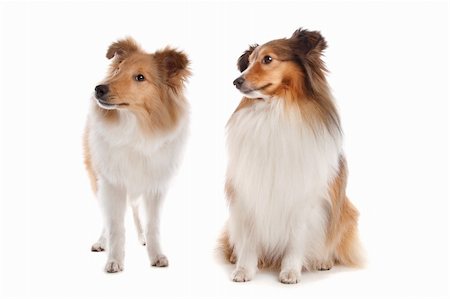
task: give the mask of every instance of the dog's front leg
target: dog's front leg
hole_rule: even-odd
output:
[[[164,191],[160,190],[156,190],[153,192],[149,193],[144,196],[144,207],[146,215],[146,220],[147,222],[145,227],[146,229],[145,233],[146,243],[148,253],[150,261],[152,266],[161,267],[168,267],[168,260],[166,256],[162,253],[160,243],[159,229],[160,219],[160,211],[162,202],[164,195]]]
[[[303,262],[303,258],[301,246],[294,246],[297,244],[290,244],[286,251],[285,255],[282,260],[281,265],[281,270],[279,275],[279,279],[281,283],[288,284],[295,284],[300,281],[301,273]]]
[[[257,270],[258,256],[255,246],[255,243],[250,241],[251,239],[248,237],[243,240],[242,239],[240,244],[236,244],[237,253],[237,260],[235,269],[232,273],[231,278],[234,282],[246,282],[252,280]]]
[[[125,234],[124,218],[126,207],[126,191],[122,188],[113,185],[103,179],[99,181],[98,199],[99,198],[104,218],[104,225],[106,236],[108,256],[107,262],[105,266],[105,271],[109,273],[115,273],[123,270]]]
[[[289,241],[285,250],[284,255],[281,262],[281,270],[279,274],[279,278],[280,282],[287,284],[295,284],[300,281],[301,273],[304,261],[305,242],[309,239],[309,231],[306,225],[292,229],[290,234]]]

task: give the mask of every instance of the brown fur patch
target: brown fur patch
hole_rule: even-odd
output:
[[[182,86],[184,82],[191,74],[190,70],[188,69],[189,61],[185,54],[177,50],[167,47],[161,51],[157,51],[154,55],[155,59],[158,63],[161,71],[164,77],[163,79],[173,90],[178,92],[180,87]]]
[[[107,76],[103,83],[108,86],[108,97],[104,100],[111,104],[123,104],[120,109],[127,109],[135,115],[143,131],[150,134],[163,132],[171,130],[178,122],[180,118],[186,111],[187,104],[182,94],[185,81],[190,74],[188,67],[189,61],[186,55],[182,52],[174,49],[166,48],[153,54],[144,52],[132,38],[126,38],[110,45],[106,55],[109,59],[113,59]],[[91,155],[88,140],[89,128],[86,127],[83,140],[84,152],[84,161],[90,180],[93,191],[97,192],[97,177],[91,161]],[[120,125],[120,115],[118,110],[107,110],[96,105],[93,110],[102,120],[111,125]],[[145,79],[143,82],[136,80],[137,75],[143,75]]]
[[[235,189],[230,179],[228,177],[225,183],[225,194],[227,198],[228,202],[232,202],[234,200],[235,196]]]
[[[363,262],[359,246],[359,241],[358,237],[357,224],[359,213],[348,199],[345,192],[347,181],[347,167],[345,158],[341,156],[339,167],[339,171],[334,181],[330,186],[329,193],[331,200],[331,205],[327,235],[327,246],[332,249],[333,255],[336,262],[348,266],[361,266]]]
[[[133,53],[140,50],[139,46],[137,44],[132,38],[129,37],[122,40],[119,40],[110,45],[107,52],[106,56],[108,59],[112,59],[112,58],[117,56],[121,58],[119,59],[124,59]]]
[[[218,243],[218,248],[221,252],[226,262],[229,262],[233,264],[236,262],[236,256],[234,252],[234,246],[232,246],[230,242],[229,237],[227,230],[224,230],[219,238]]]
[[[331,200],[331,204],[327,230],[326,246],[331,251],[331,260],[312,261],[304,267],[309,270],[326,270],[332,267],[334,263],[354,267],[358,267],[363,266],[364,262],[359,242],[357,224],[359,213],[348,199],[345,192],[347,181],[347,167],[345,158],[341,156],[338,173],[329,188],[329,193]],[[234,245],[230,243],[228,231],[224,230],[219,240],[219,247],[226,261],[234,263],[236,260],[236,255],[234,251]],[[258,267],[279,270],[281,265],[282,256],[276,256],[272,257],[266,256],[260,256],[258,262]],[[228,200],[233,200],[235,191],[228,179],[225,187]]]
[[[179,119],[186,111],[186,103],[182,94],[185,82],[190,74],[188,67],[189,61],[186,55],[182,52],[168,47],[153,54],[144,52],[131,37],[114,43],[107,50],[107,58],[113,58],[108,75],[103,84],[108,86],[109,92],[106,101],[111,104],[119,104],[122,109],[126,109],[135,114],[143,131],[152,134],[158,132],[170,131],[177,124]],[[96,110],[99,115],[109,123],[116,124],[120,122],[120,116],[117,110],[106,110],[99,107]],[[137,80],[138,75],[142,75],[145,80]]]
[[[235,109],[234,113],[238,112],[239,110],[244,109],[251,106],[259,100],[257,100],[253,99],[244,97],[241,101],[237,108]]]
[[[91,187],[94,193],[98,192],[97,191],[97,177],[92,164],[91,156],[88,139],[88,130],[90,130],[86,126],[83,138],[84,161],[85,166],[88,173],[91,185]]]
[[[222,254],[225,261],[235,265],[237,258],[236,254],[234,251],[234,245],[230,241],[228,231],[225,229],[219,238],[218,243],[218,248]],[[263,268],[268,269],[274,269],[279,270],[281,267],[281,257],[274,257],[272,258],[267,256],[263,256],[258,258],[258,268],[263,269]]]
[[[336,136],[341,133],[341,125],[337,110],[333,101],[325,75],[327,71],[322,60],[322,52],[327,46],[326,42],[319,32],[299,29],[288,39],[275,40],[258,47],[252,46],[241,55],[238,60],[238,69],[245,72],[242,76],[250,90],[258,90],[265,95],[279,99],[285,102],[286,109],[299,111],[303,119],[315,130],[320,130],[317,134],[323,134],[322,129],[327,129],[331,136]],[[345,158],[341,157],[338,173],[329,188],[331,203],[327,233],[326,245],[331,253],[331,257],[320,261],[310,261],[305,267],[311,270],[319,270],[328,269],[333,266],[334,262],[349,266],[362,266],[363,259],[360,251],[357,228],[358,212],[348,199],[345,192],[347,180],[347,168]],[[221,237],[220,246],[227,260],[234,256],[234,248],[229,239],[228,232],[225,231]],[[276,257],[259,257],[258,267],[280,269],[282,256]],[[250,106],[258,100],[244,97],[235,112]],[[226,185],[226,190],[228,198],[235,198],[235,190],[230,191]],[[271,63],[264,63],[264,56],[271,56]]]
[[[96,113],[100,114],[105,121],[109,123],[114,123],[118,121],[118,116],[119,118],[118,112],[115,110],[108,110],[100,108],[97,104],[95,107]]]
[[[246,86],[250,89],[257,89],[265,95],[285,100],[287,107],[295,106],[301,111],[304,118],[312,124],[317,124],[317,118],[332,135],[341,131],[340,120],[325,77],[327,71],[322,60],[322,52],[326,47],[326,42],[319,32],[300,29],[295,32],[291,38],[274,40],[260,46],[256,49],[251,47],[238,60],[238,66],[240,70],[247,70],[243,76]],[[265,56],[270,56],[273,60],[268,64],[263,62]]]

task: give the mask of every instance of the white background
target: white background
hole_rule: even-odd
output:
[[[367,3],[347,2],[239,2],[230,3],[166,2],[6,3],[0,5],[1,52],[0,121],[1,126],[0,261],[0,298],[37,297],[49,298],[78,297],[131,298],[137,297],[198,298],[232,297],[236,298],[378,297],[445,297],[449,295],[448,117],[449,7],[445,2],[408,3],[404,2]],[[217,237],[227,216],[223,188],[226,159],[224,125],[241,98],[231,83],[237,75],[236,59],[248,45],[290,36],[299,26],[321,31],[329,43],[325,58],[330,72],[329,79],[341,113],[350,172],[348,194],[361,213],[360,224],[361,237],[368,254],[368,267],[362,270],[336,268],[328,272],[305,273],[300,284],[290,287],[278,283],[276,273],[259,273],[251,283],[235,284],[228,279],[233,267],[219,263],[213,255]],[[113,275],[103,273],[106,254],[89,252],[101,229],[100,214],[82,163],[81,139],[91,94],[107,70],[106,49],[115,39],[130,35],[151,52],[170,44],[186,51],[191,59],[193,75],[187,87],[187,94],[191,104],[191,132],[183,163],[172,184],[164,206],[162,221],[162,243],[170,262],[169,269],[151,268],[145,251],[139,244],[128,213],[125,272]]]

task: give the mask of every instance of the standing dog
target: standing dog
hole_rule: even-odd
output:
[[[353,266],[361,264],[357,227],[358,213],[345,194],[347,175],[346,161],[342,148],[342,133],[339,117],[325,77],[326,71],[321,55],[327,44],[319,32],[299,29],[288,39],[274,40],[263,45],[251,46],[238,60],[238,69],[243,74],[232,83],[245,95],[228,122],[228,141],[229,163],[227,172],[226,193],[230,206],[230,214],[225,231],[221,239],[221,246],[228,260],[237,264],[231,278],[238,283],[253,279],[258,267],[274,267],[280,269],[279,280],[283,283],[298,283],[303,268],[310,270],[328,270],[336,263]]]
[[[92,251],[108,250],[108,255],[105,272],[123,271],[125,233],[124,218],[127,202],[131,204],[141,241],[147,248],[152,266],[163,267],[168,266],[168,260],[161,251],[159,239],[159,216],[160,206],[171,178],[178,163],[187,132],[188,116],[188,104],[184,96],[184,84],[190,73],[188,69],[189,60],[184,53],[168,48],[151,54],[143,52],[133,39],[128,38],[114,43],[109,47],[106,55],[108,59],[113,59],[107,76],[103,83],[95,87],[95,95],[87,122],[84,143],[86,167],[90,176],[93,189],[99,199],[104,218],[104,230],[98,242],[93,245]],[[138,215],[138,207],[141,203],[146,216],[146,225],[143,231]]]

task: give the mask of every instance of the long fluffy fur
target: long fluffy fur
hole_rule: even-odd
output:
[[[227,124],[229,161],[225,190],[230,206],[230,216],[219,242],[226,260],[238,263],[231,277],[236,281],[246,281],[252,278],[255,265],[280,269],[280,280],[285,283],[297,283],[301,268],[309,270],[322,270],[331,268],[335,263],[351,266],[361,266],[363,261],[358,238],[357,226],[358,212],[346,197],[347,168],[342,147],[342,131],[338,114],[325,77],[326,69],[321,58],[322,52],[326,47],[326,42],[319,32],[298,29],[289,39],[274,40],[261,46],[251,46],[238,60],[238,68],[242,73],[242,85],[236,85],[245,96]],[[270,64],[262,62],[265,56],[272,57]],[[257,255],[256,262],[252,255]]]
[[[159,210],[170,180],[177,166],[187,133],[188,117],[188,104],[184,96],[184,84],[190,73],[188,68],[189,60],[183,52],[168,48],[152,53],[145,53],[131,37],[112,43],[107,52],[107,58],[112,59],[110,70],[102,86],[108,90],[107,94],[98,93],[92,101],[92,106],[88,118],[84,139],[85,164],[91,181],[92,189],[99,199],[104,218],[104,229],[99,239],[92,247],[93,252],[108,249],[108,259],[105,268],[106,272],[117,272],[123,270],[124,248],[124,234],[123,219],[127,202],[132,206],[134,218],[141,243],[146,244],[152,266],[167,266],[168,262],[160,247],[159,240]],[[142,225],[139,216],[139,206],[145,213],[146,223]],[[137,80],[138,75],[143,76],[144,80]]]

